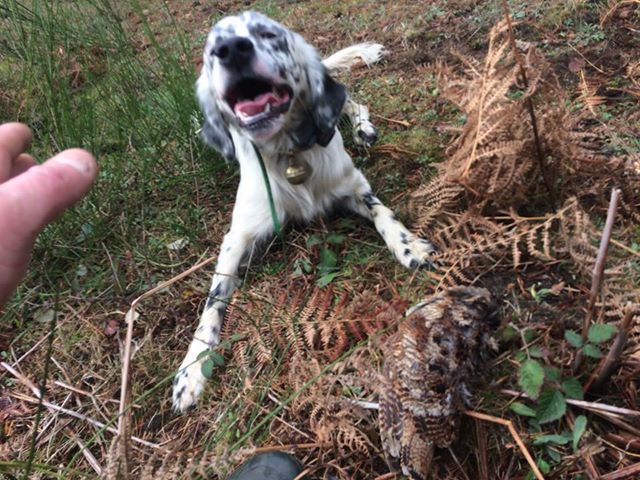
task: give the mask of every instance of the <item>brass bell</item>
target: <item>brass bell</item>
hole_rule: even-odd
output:
[[[299,185],[305,182],[310,176],[312,172],[311,166],[303,159],[293,155],[289,155],[288,160],[288,166],[285,172],[286,179],[293,185]]]

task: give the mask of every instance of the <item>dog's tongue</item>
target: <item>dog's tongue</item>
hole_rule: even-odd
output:
[[[254,116],[264,111],[268,103],[277,104],[280,100],[273,93],[269,92],[260,95],[252,100],[246,100],[236,103],[234,109],[237,114],[241,113],[248,117]]]

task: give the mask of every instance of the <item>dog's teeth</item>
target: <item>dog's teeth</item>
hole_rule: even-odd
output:
[[[267,103],[264,110],[264,113],[270,113],[271,109],[271,104],[269,103]]]

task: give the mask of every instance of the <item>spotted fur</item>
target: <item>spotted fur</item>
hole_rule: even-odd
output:
[[[316,50],[300,36],[274,21],[256,12],[246,12],[219,20],[209,34],[205,45],[203,70],[197,84],[197,93],[205,118],[203,133],[205,140],[229,159],[237,158],[240,168],[240,179],[230,230],[224,237],[210,291],[194,337],[174,381],[173,404],[176,411],[183,411],[195,405],[206,382],[201,370],[203,352],[218,345],[227,302],[239,283],[239,269],[256,245],[273,235],[273,225],[264,181],[254,146],[261,152],[272,190],[276,213],[281,224],[291,220],[309,222],[339,204],[371,220],[398,261],[409,269],[428,264],[433,248],[430,243],[413,235],[375,195],[361,171],[356,169],[335,126],[341,113],[347,114],[354,124],[354,135],[363,145],[373,142],[377,133],[369,121],[367,108],[347,99],[346,89],[331,76],[331,72],[345,68],[361,57],[367,64],[379,58],[383,48],[374,44],[355,45],[333,55],[323,62]],[[260,131],[244,127],[225,98],[225,94],[240,75],[252,78],[257,75],[277,85],[286,84],[291,91],[291,104],[287,111],[270,120]],[[311,166],[312,174],[302,185],[293,185],[286,180],[287,153],[292,151]],[[240,44],[244,50],[244,59],[229,57],[229,53]]]

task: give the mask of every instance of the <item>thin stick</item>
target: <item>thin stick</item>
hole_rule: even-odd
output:
[[[631,416],[640,417],[640,411],[633,410],[614,406],[602,403],[585,401],[566,398],[566,402],[567,404],[590,410],[594,410],[602,412],[606,412],[614,414]],[[502,389],[501,392],[508,395],[525,398],[530,398],[529,396],[523,393],[507,389]]]
[[[488,467],[487,444],[487,434],[481,422],[477,419],[475,419],[475,430],[477,445],[477,456],[478,468],[480,480],[489,480]]]
[[[453,458],[454,462],[462,474],[464,478],[464,480],[470,480],[468,476],[464,470],[459,460],[455,454],[452,448],[447,448],[447,449],[452,458]]]
[[[127,328],[121,373],[121,392],[118,419],[117,432],[119,440],[122,444],[124,466],[123,470],[125,478],[128,478],[128,443],[129,437],[128,432],[128,428],[130,417],[129,411],[127,407],[129,399],[129,382],[133,329],[136,313],[136,307],[139,302],[176,282],[214,261],[216,257],[210,257],[185,271],[173,277],[139,296],[131,303],[131,307],[124,317],[127,324]]]
[[[46,335],[39,340],[26,352],[11,365],[16,366],[23,360],[39,347],[40,345],[46,341],[51,333],[52,332],[48,332]]]
[[[379,118],[388,122],[397,124],[406,127],[411,127],[411,124],[408,122],[403,120],[399,120],[386,117],[383,116],[375,113],[371,113],[370,115],[374,117]]]
[[[621,192],[618,188],[614,188],[611,193],[611,197],[605,225],[603,231],[598,253],[593,270],[591,287],[587,310],[582,330],[582,336],[583,342],[587,342],[588,332],[593,319],[596,300],[601,290],[606,259],[616,213]],[[572,371],[576,372],[582,363],[583,357],[582,352],[578,351],[575,358]]]
[[[638,0],[623,0],[619,2],[613,2],[613,3],[612,7],[608,10],[602,18],[600,23],[600,27],[602,28],[608,19],[616,10],[624,5],[636,3],[640,3],[640,1]]]
[[[82,452],[85,458],[90,465],[94,470],[98,476],[102,476],[103,470],[99,463],[95,457],[85,445],[70,428],[65,428],[65,432],[74,440]]]
[[[546,188],[552,208],[555,212],[556,209],[555,194],[549,179],[547,176],[547,171],[539,135],[536,116],[531,95],[526,100],[527,109],[531,119],[535,146],[536,146],[536,156],[540,173]],[[506,0],[502,0],[502,3],[508,28],[509,35],[509,39],[516,63],[518,63],[522,79],[525,87],[529,86],[523,62],[517,49],[510,16],[510,10]]]
[[[332,445],[329,443],[319,443],[316,442],[312,443],[290,444],[284,445],[280,445],[260,447],[254,449],[254,453],[260,453],[276,451],[287,450],[303,450],[321,448],[327,448]]]
[[[312,471],[312,468],[306,468],[297,475],[296,476],[293,480],[299,480],[305,478],[305,477],[308,473]]]
[[[494,423],[500,424],[507,427],[533,472],[537,480],[545,480],[535,461],[529,452],[517,431],[510,420],[508,420],[474,411],[464,411],[465,415],[478,419]]]
[[[374,480],[389,480],[397,478],[399,474],[395,472],[391,472],[384,474],[375,478]]]
[[[640,475],[640,463],[636,463],[627,467],[625,467],[617,471],[606,474],[601,477],[601,480],[621,480],[631,478],[639,478],[636,476]]]
[[[20,373],[11,366],[5,362],[0,362],[0,366],[1,366],[7,371],[11,374],[23,384],[29,388],[38,399],[42,399],[42,395],[40,389],[29,379]]]
[[[634,314],[632,308],[628,308],[622,321],[618,328],[618,333],[615,340],[606,357],[599,372],[595,372],[589,380],[585,387],[585,391],[588,391],[593,383],[593,387],[597,390],[608,380],[617,364],[624,349],[629,335],[629,331]]]
[[[617,246],[625,251],[630,254],[640,258],[640,252],[637,252],[621,242],[615,239],[610,239],[610,243]]]

